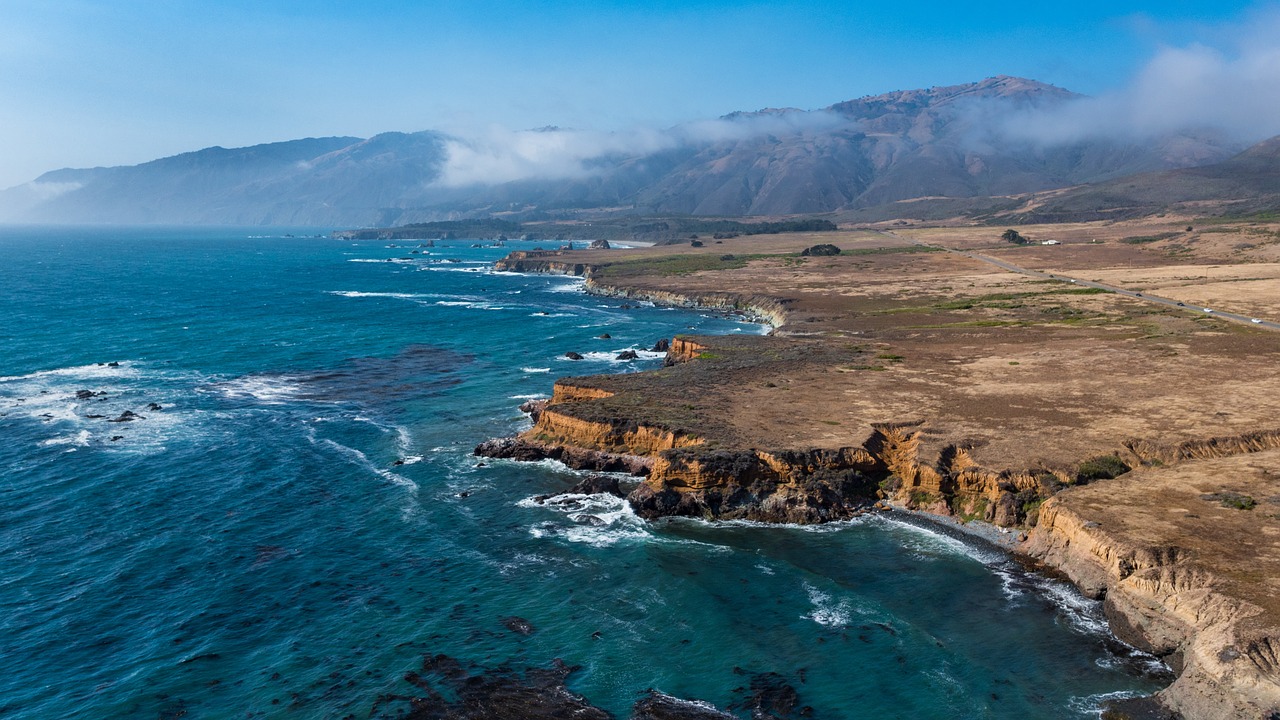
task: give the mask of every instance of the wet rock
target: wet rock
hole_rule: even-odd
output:
[[[113,362],[106,363],[108,367],[120,367],[120,363],[118,362],[113,361]]]
[[[118,441],[124,438],[121,436],[115,435],[117,436],[112,436],[108,439],[112,442]]]
[[[150,411],[159,411],[163,410],[162,406],[156,403],[152,402],[147,405],[146,409]]]
[[[620,353],[616,356],[615,360],[626,361],[638,359],[638,354],[634,351],[628,350]]]
[[[137,420],[142,420],[146,418],[126,409],[120,416],[108,420],[108,422],[118,423],[125,422],[131,422]]]
[[[604,333],[598,336],[597,335],[597,339],[611,339],[611,335],[608,333]]]
[[[534,626],[527,620],[517,616],[511,616],[500,619],[503,626],[510,631],[518,634],[527,636],[532,634],[535,630]]]
[[[565,353],[564,357],[575,361],[582,360],[585,358],[580,354],[574,351],[570,351]]]
[[[527,443],[515,438],[494,438],[480,443],[474,450],[475,455],[485,457],[511,459],[521,461],[532,462],[547,459],[558,459],[559,455],[555,448]]]
[[[88,419],[100,419],[106,417],[105,415],[97,414],[89,414],[85,416]]]
[[[632,720],[736,720],[735,716],[721,711],[705,703],[679,699],[650,689],[648,696],[637,702],[633,708]]]
[[[612,715],[588,702],[585,698],[569,691],[565,685],[566,678],[578,669],[556,660],[549,669],[527,669],[521,673],[505,668],[490,670],[465,668],[457,661],[445,656],[424,659],[422,673],[408,673],[404,678],[421,692],[414,697],[385,697],[378,701],[407,700],[410,704],[410,710],[401,716],[413,720],[561,720],[568,717],[577,720],[613,720]],[[438,685],[449,691],[449,698],[436,689]],[[370,716],[381,716],[375,707]]]
[[[520,411],[529,415],[532,421],[536,423],[542,412],[550,401],[546,399],[535,399],[529,400],[519,406]]]
[[[669,352],[671,343],[669,339],[664,338],[657,341],[652,348],[652,352]]]
[[[730,709],[749,710],[753,719],[758,718],[785,718],[796,717],[795,712],[799,703],[799,693],[779,674],[770,672],[757,674],[752,677],[749,688],[743,701],[730,705]],[[797,716],[808,716],[806,709],[801,709]]]
[[[591,475],[575,484],[568,492],[572,494],[583,494],[587,495],[600,494],[608,494],[620,498],[626,497],[620,488],[617,477],[601,475]]]
[[[75,397],[82,400],[91,398],[96,396],[100,393],[88,390],[79,390],[75,392]]]
[[[572,469],[602,472],[620,472],[635,475],[648,475],[652,465],[652,459],[629,455],[617,454],[560,445],[547,445],[525,441],[518,438],[494,438],[479,444],[473,451],[476,456],[510,459],[529,462],[550,459],[560,461]]]
[[[593,241],[589,244],[588,249],[612,249],[608,241],[604,239],[600,239]]]

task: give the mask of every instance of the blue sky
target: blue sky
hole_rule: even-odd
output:
[[[1122,93],[1162,52],[1201,48],[1228,60],[1241,52],[1240,35],[1279,14],[1276,5],[1235,1],[1079,2],[1048,7],[1028,2],[961,3],[721,2],[359,2],[147,0],[0,0],[0,187],[15,185],[54,167],[129,164],[212,145],[235,146],[318,135],[370,135],[381,131],[558,125],[599,130],[651,127],[771,106],[815,108],[871,93],[974,81],[997,73],[1029,77],[1089,94]]]

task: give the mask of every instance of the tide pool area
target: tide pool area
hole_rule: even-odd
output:
[[[529,678],[548,670],[601,711],[624,719],[649,690],[713,705],[746,718],[758,707],[778,718],[1097,718],[1102,700],[1152,693],[1170,680],[1164,667],[1110,637],[1098,606],[1061,582],[1026,573],[1000,552],[880,516],[810,528],[636,518],[622,500],[602,494],[536,500],[571,488],[581,477],[558,464],[481,460],[470,453],[477,442],[528,427],[519,403],[549,395],[558,376],[656,369],[662,361],[652,344],[677,333],[757,333],[759,326],[714,313],[662,308],[584,294],[579,279],[491,272],[493,260],[538,243],[453,240],[433,243],[333,240],[317,229],[0,228],[0,663],[0,718],[398,717],[431,691],[444,706],[460,698],[449,677]]]

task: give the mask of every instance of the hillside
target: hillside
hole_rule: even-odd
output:
[[[367,139],[337,137],[301,140],[235,149],[211,148],[129,167],[58,170],[0,194],[0,220],[30,222],[270,224],[381,226],[488,216],[535,220],[564,219],[587,213],[630,213],[646,215],[757,216],[854,212],[918,198],[978,198],[1013,195],[1110,180],[1135,173],[1183,168],[1222,160],[1236,150],[1215,137],[1190,133],[1131,143],[1098,139],[1050,146],[1017,139],[1009,127],[1019,111],[1070,102],[1079,95],[1035,81],[1002,76],[964,85],[895,92],[843,102],[818,110],[771,110],[733,113],[711,122],[711,131],[696,123],[665,130],[646,152],[603,150],[574,159],[568,169],[553,159],[541,165],[526,158],[517,179],[487,168],[504,166],[512,149],[434,132],[386,133]],[[546,127],[551,141],[571,150],[581,137],[577,132]]]

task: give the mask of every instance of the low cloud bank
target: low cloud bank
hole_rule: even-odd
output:
[[[992,151],[1012,141],[1054,146],[1105,139],[1141,143],[1183,134],[1238,147],[1280,134],[1280,6],[1253,13],[1246,22],[1206,29],[1207,34],[1222,39],[1217,47],[1199,43],[1161,48],[1123,88],[1095,97],[1037,102],[996,98],[955,105],[970,133],[966,141],[979,151]],[[561,179],[587,177],[611,165],[609,159],[634,158],[679,148],[743,140],[767,135],[786,136],[850,127],[851,119],[827,111],[773,110],[689,123],[666,129],[634,128],[618,132],[560,129],[517,131],[494,127],[484,132],[454,136],[446,143],[447,158],[436,184],[447,187],[502,183],[530,179]]]
[[[719,119],[692,122],[665,129],[636,128],[615,132],[551,128],[515,131],[494,126],[481,133],[450,137],[445,143],[447,158],[436,184],[446,187],[460,187],[479,184],[495,184],[528,179],[563,179],[585,177],[598,171],[603,161],[609,158],[641,157],[681,147],[693,147],[720,142],[737,141],[773,134],[790,135],[827,129],[848,121],[833,113],[822,111],[779,110],[737,115]]]

